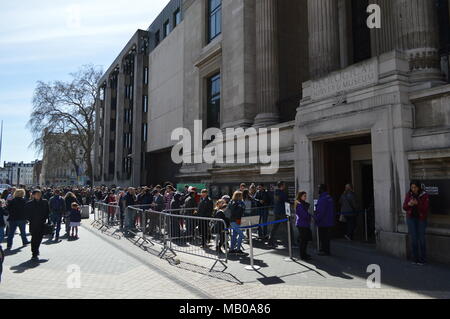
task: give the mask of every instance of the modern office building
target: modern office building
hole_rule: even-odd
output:
[[[97,129],[95,153],[96,183],[123,186],[161,183],[168,180],[183,184],[206,184],[215,197],[228,193],[241,182],[263,182],[270,185],[281,179],[288,183],[291,196],[301,189],[309,192],[311,199],[317,198],[317,185],[327,183],[334,198],[338,198],[346,183],[353,183],[359,198],[361,212],[367,210],[368,237],[383,251],[402,256],[407,254],[407,231],[401,203],[412,179],[420,179],[430,194],[432,205],[429,232],[430,253],[433,259],[450,261],[450,158],[449,5],[447,0],[304,0],[292,1],[270,0],[172,0],[149,28],[136,33],[106,73],[99,86]],[[262,175],[257,164],[174,164],[171,157],[173,130],[181,126],[193,132],[195,120],[202,120],[203,128],[278,128],[280,132],[280,169],[274,175]],[[381,29],[370,29],[367,24],[369,4],[378,4],[381,9]]]

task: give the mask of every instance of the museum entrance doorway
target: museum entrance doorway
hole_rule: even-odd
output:
[[[349,184],[353,185],[354,190],[356,197],[357,223],[354,238],[355,241],[374,241],[375,226],[374,201],[374,188],[371,135],[362,135],[321,141],[314,143],[314,178],[316,186],[322,183],[327,184],[329,191],[335,202],[337,212],[340,212],[339,200],[345,189],[345,185]],[[336,237],[340,238],[344,237],[346,227],[345,218],[339,219],[337,216],[337,225],[335,233]],[[315,193],[315,199],[319,195]]]

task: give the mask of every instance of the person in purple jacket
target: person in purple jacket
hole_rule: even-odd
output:
[[[319,230],[319,237],[320,247],[319,256],[330,256],[331,254],[330,246],[331,230],[335,225],[335,210],[334,203],[333,199],[328,192],[327,185],[323,184],[319,186],[319,199],[317,203],[316,209],[315,220],[317,226]]]
[[[307,193],[304,191],[300,191],[298,195],[295,203],[296,207],[296,225],[299,231],[300,243],[300,256],[301,260],[307,261],[311,259],[311,256],[307,254],[307,250],[308,242],[312,240],[311,223],[312,216],[309,214],[310,205],[307,201]]]

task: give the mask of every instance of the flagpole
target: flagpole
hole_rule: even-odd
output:
[[[1,163],[2,147],[3,131],[3,119],[1,122],[0,137],[0,165],[1,167]]]

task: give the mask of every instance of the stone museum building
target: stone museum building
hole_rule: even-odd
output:
[[[311,200],[317,197],[317,185],[327,183],[332,194],[337,200],[348,182],[354,185],[361,211],[361,221],[368,240],[376,243],[378,249],[399,256],[407,256],[408,239],[402,202],[412,180],[420,179],[431,196],[431,213],[428,232],[431,259],[450,262],[450,49],[449,0],[172,0],[147,30],[138,30],[106,72],[99,84],[95,154],[95,183],[120,186],[157,184],[165,181],[207,185],[214,197],[230,192],[242,182],[264,182],[269,186],[280,180],[287,181],[291,197],[298,190],[307,190]],[[276,175],[261,175],[259,165],[247,164],[173,164],[171,151],[176,142],[171,140],[172,130],[183,127],[193,131],[195,120],[202,120],[204,128],[278,128],[280,132],[280,169]],[[378,4],[381,9],[381,29],[370,29],[367,24],[369,4]]]

